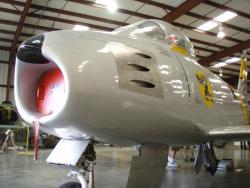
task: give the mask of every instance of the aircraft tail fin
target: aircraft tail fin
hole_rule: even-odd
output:
[[[239,79],[238,83],[237,90],[240,94],[244,102],[247,101],[247,77],[248,71],[247,62],[247,58],[246,51],[243,51],[243,53],[241,57],[240,64],[241,64],[240,67],[240,72]]]

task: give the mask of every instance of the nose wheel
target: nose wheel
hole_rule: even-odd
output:
[[[78,181],[79,182],[69,182],[65,183],[58,188],[94,188],[94,168],[96,157],[96,153],[94,149],[94,144],[92,141],[88,146],[86,150],[83,154],[75,167],[71,167],[68,176]]]
[[[59,187],[60,188],[82,188],[81,184],[77,182],[68,182],[64,184]]]

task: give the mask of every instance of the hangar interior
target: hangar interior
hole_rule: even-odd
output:
[[[111,31],[120,27],[145,19],[160,19],[165,20],[182,30],[189,38],[194,46],[196,52],[196,56],[201,65],[208,67],[209,70],[219,75],[220,69],[212,67],[212,65],[226,61],[226,65],[221,67],[222,73],[222,78],[233,85],[237,84],[239,69],[239,59],[230,59],[236,57],[240,57],[242,50],[247,50],[249,47],[249,1],[245,0],[237,1],[194,1],[188,6],[183,7],[184,0],[172,1],[134,1],[130,0],[126,1],[117,1],[116,5],[118,9],[113,12],[108,10],[102,2],[70,0],[68,1],[61,1],[51,0],[53,1],[34,0],[30,3],[25,1],[13,1],[1,0],[1,39],[0,43],[1,55],[1,88],[0,97],[1,101],[5,100],[7,89],[10,98],[13,102],[13,80],[8,75],[8,66],[10,59],[10,53],[12,48],[17,48],[19,44],[28,38],[37,34],[50,31],[65,29],[72,29],[77,25],[85,26],[84,29],[89,29],[107,31]],[[221,25],[226,35],[224,38],[217,38],[219,28],[218,23],[204,30],[199,30],[198,27],[212,20],[226,11],[234,12],[237,16],[231,19],[221,22]],[[214,56],[220,52],[220,56]],[[12,56],[12,62],[14,66],[14,60]],[[24,9],[26,6],[28,10]],[[248,59],[250,54],[248,53]]]
[[[249,66],[250,52],[250,0],[244,0],[0,0],[0,103],[10,100],[15,107],[14,92],[14,81],[15,59],[17,50],[20,44],[29,38],[41,33],[60,30],[95,30],[108,32],[144,19],[159,19],[170,23],[178,28],[188,36],[193,45],[198,63],[220,77],[235,88],[238,82],[240,69],[240,57],[245,50]],[[217,149],[220,156],[224,158],[235,158],[236,170],[230,173],[221,172],[214,177],[205,178],[209,174],[203,173],[195,178],[195,174],[191,168],[191,164],[183,163],[182,150],[177,158],[180,162],[180,168],[175,171],[168,171],[163,187],[241,187],[249,187],[248,180],[250,173],[249,152],[237,150],[231,144],[228,148],[223,150]],[[1,168],[0,177],[0,187],[32,187],[36,185],[46,187],[53,187],[65,181],[63,178],[66,173],[65,169],[51,170],[44,161],[33,164],[31,155],[26,158],[17,154],[10,153],[6,155],[0,155]],[[96,171],[97,179],[96,187],[125,187],[129,169],[129,157],[138,152],[133,148],[108,148],[106,152],[101,146],[97,151],[100,155]],[[48,151],[41,151],[41,159],[46,159]],[[48,175],[47,170],[59,175],[54,178]],[[20,140],[25,141],[25,134],[20,133]],[[250,101],[250,88],[248,90],[248,101]],[[48,180],[48,185],[43,184]],[[37,167],[37,173],[33,174]],[[249,88],[250,81],[247,81]],[[114,156],[119,156],[116,160]],[[115,174],[119,178],[114,178]]]

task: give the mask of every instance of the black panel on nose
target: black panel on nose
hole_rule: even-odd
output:
[[[43,57],[41,49],[44,41],[44,35],[42,34],[35,36],[27,40],[23,43],[21,45],[17,53],[17,58],[22,61],[27,63],[38,64],[43,64],[48,63],[48,60]]]

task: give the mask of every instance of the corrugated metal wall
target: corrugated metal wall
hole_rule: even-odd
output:
[[[8,66],[9,65],[0,63],[0,84],[3,85],[7,85],[7,78]],[[8,51],[4,51],[0,50],[0,61],[8,61],[9,57],[9,53]],[[5,100],[6,90],[6,88],[2,87],[0,87],[0,103]],[[13,89],[11,89],[10,96],[11,94],[10,98],[14,105]],[[13,86],[13,82],[12,80],[12,84]]]

